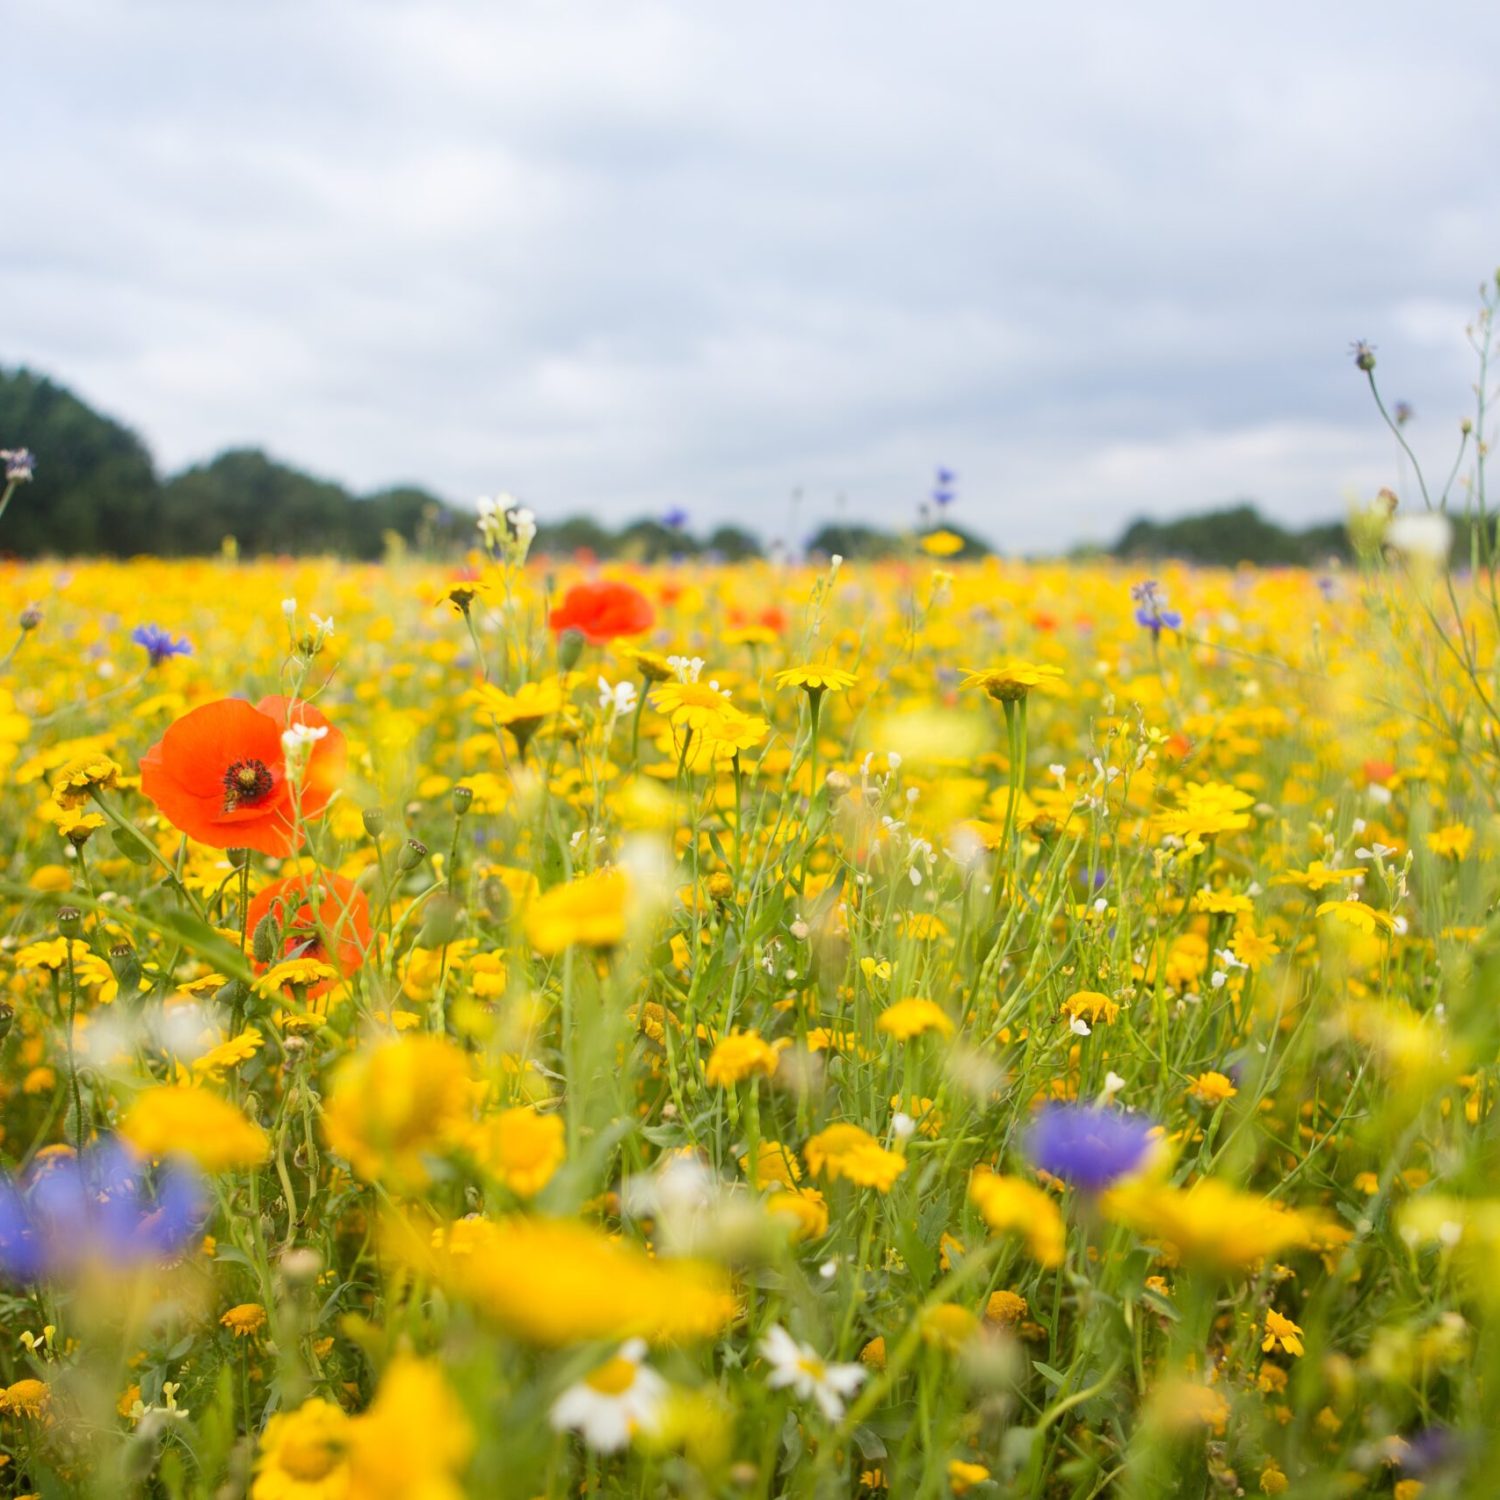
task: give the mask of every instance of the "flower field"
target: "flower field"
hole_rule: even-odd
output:
[[[3,567],[10,637],[0,641],[0,1151],[0,1495],[147,1495],[298,1500],[479,1496],[1469,1496],[1495,1493],[1500,1225],[1494,1094],[1500,1045],[1500,931],[1494,922],[1498,724],[1493,591],[1371,522],[1363,565],[1336,573],[1163,571],[1153,583],[1113,566],[950,563],[915,549],[905,563],[587,568],[528,559],[525,518],[489,510],[468,565],[138,561]]]

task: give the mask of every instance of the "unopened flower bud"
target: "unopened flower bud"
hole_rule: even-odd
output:
[[[291,1287],[308,1285],[315,1281],[322,1269],[322,1258],[316,1250],[305,1247],[298,1247],[285,1253],[280,1260],[279,1268],[282,1278]]]
[[[252,940],[252,949],[255,959],[259,963],[268,965],[273,962],[279,935],[279,925],[274,914],[268,912],[256,925]]]
[[[579,661],[586,641],[583,633],[571,627],[562,631],[558,639],[557,648],[559,670],[565,673],[574,669]]]
[[[19,624],[22,631],[27,632],[37,629],[43,621],[43,613],[37,605],[28,605],[23,610],[19,619]]]
[[[438,894],[427,903],[418,939],[419,946],[430,950],[444,947],[455,940],[461,931],[464,906],[455,898],[446,894]]]
[[[150,848],[142,837],[132,829],[117,825],[111,829],[111,837],[118,851],[133,863],[143,868],[152,863],[152,853]]]
[[[137,987],[140,976],[140,966],[136,950],[130,943],[122,942],[111,946],[109,958],[110,967],[121,989],[132,993]]]

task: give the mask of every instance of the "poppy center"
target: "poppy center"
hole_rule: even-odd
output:
[[[264,800],[274,787],[274,776],[262,760],[247,759],[233,762],[224,774],[223,781],[225,792],[224,812],[228,812],[244,806],[254,805]]]

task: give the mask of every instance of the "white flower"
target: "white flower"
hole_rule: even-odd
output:
[[[290,620],[294,617],[297,611],[297,600],[293,597],[283,598],[281,606],[282,611],[285,617]]]
[[[843,1414],[845,1399],[856,1393],[866,1377],[866,1370],[858,1364],[830,1364],[820,1358],[811,1346],[797,1343],[780,1325],[773,1325],[759,1346],[759,1352],[773,1366],[767,1382],[773,1390],[790,1387],[803,1399],[814,1399],[828,1421],[838,1421]]]
[[[1091,1036],[1091,1029],[1081,1016],[1074,1016],[1070,1022],[1070,1029],[1073,1034],[1083,1037]]]
[[[550,1408],[549,1421],[555,1431],[576,1431],[590,1449],[607,1454],[627,1447],[637,1433],[652,1431],[658,1424],[669,1386],[659,1374],[643,1364],[647,1347],[644,1340],[634,1339],[623,1345],[617,1354],[563,1392]]]
[[[704,659],[696,657],[668,656],[668,664],[680,682],[691,682],[696,683],[705,664]]]
[[[1103,1088],[1100,1094],[1100,1102],[1107,1104],[1113,1101],[1114,1097],[1126,1087],[1126,1082],[1122,1077],[1112,1071],[1107,1071]]]
[[[914,1132],[916,1128],[916,1123],[912,1116],[904,1112],[897,1112],[892,1116],[891,1129],[893,1136],[900,1141],[908,1139]]]
[[[1398,516],[1391,520],[1385,531],[1385,541],[1394,550],[1409,558],[1431,563],[1440,563],[1448,558],[1452,542],[1452,528],[1447,518],[1439,513]]]
[[[632,711],[636,704],[637,690],[633,682],[625,681],[612,686],[604,677],[600,676],[597,680],[599,691],[599,705],[601,709],[612,711],[616,715],[624,715]]]
[[[1396,847],[1376,842],[1368,847],[1361,846],[1355,850],[1355,858],[1362,860],[1368,860],[1373,859],[1378,861],[1397,852]]]
[[[334,622],[332,617],[324,618],[310,612],[309,618],[321,637],[328,637],[334,635]]]
[[[282,733],[281,740],[289,774],[295,779],[304,768],[314,745],[329,734],[329,726],[314,727],[300,722],[291,725]]]

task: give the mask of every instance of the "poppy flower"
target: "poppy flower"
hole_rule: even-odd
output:
[[[350,879],[325,871],[282,879],[262,889],[250,904],[246,927],[253,934],[266,917],[276,911],[281,935],[280,951],[273,956],[278,961],[289,958],[305,958],[331,965],[346,977],[359,969],[373,941],[367,896]],[[333,986],[331,980],[309,987],[308,998],[314,998]],[[256,973],[264,972],[270,964],[255,960]]]
[[[293,726],[315,734],[300,780],[300,815],[306,822],[321,816],[343,772],[344,738],[318,710],[304,702],[271,695],[255,705],[236,698],[202,705],[175,721],[141,759],[141,790],[176,828],[201,843],[218,848],[248,848],[280,858],[293,854],[296,845],[294,789],[288,778],[283,735]]]
[[[602,643],[621,637],[639,635],[650,629],[655,620],[655,612],[646,597],[633,587],[616,581],[601,580],[576,585],[568,590],[561,605],[551,614],[550,625],[553,631],[577,630],[591,643]]]

